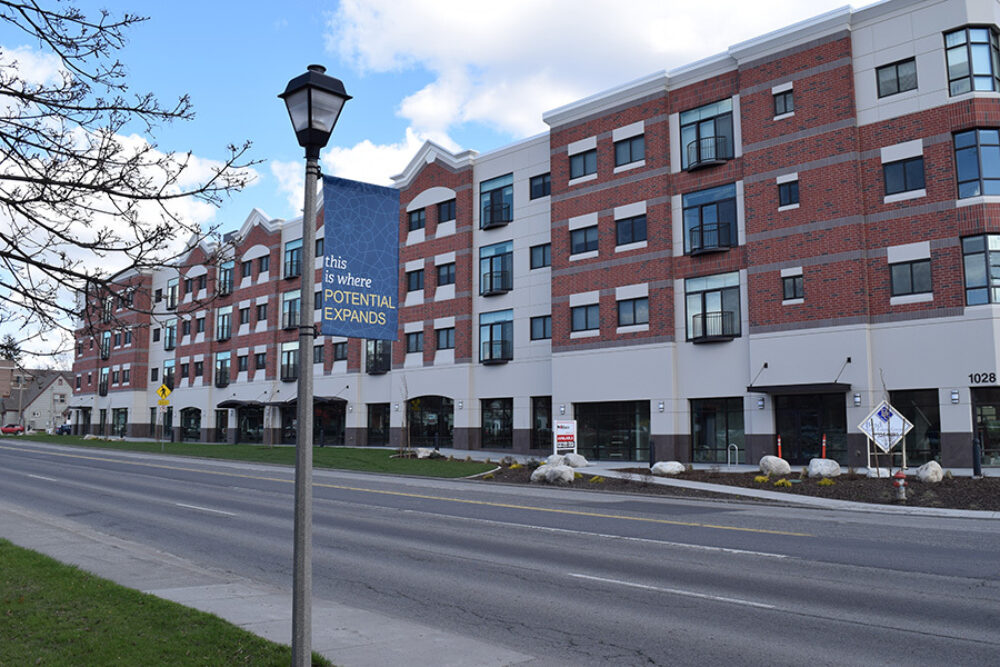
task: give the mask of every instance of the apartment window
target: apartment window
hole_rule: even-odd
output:
[[[189,377],[190,363],[181,363],[179,367],[180,371],[179,372],[180,378],[184,379]]]
[[[249,278],[252,274],[252,261],[249,260],[241,262],[241,278]]]
[[[121,332],[117,331],[115,331],[113,339],[114,343],[114,347],[120,347],[121,345],[121,340],[122,336]]]
[[[302,269],[301,265],[302,261],[302,239],[290,241],[285,244],[284,265],[284,278],[291,278],[300,276]]]
[[[131,329],[126,329],[124,333],[124,341],[123,343],[125,347],[131,344],[133,335]]]
[[[150,372],[150,378],[151,382],[157,382],[159,377],[159,369],[157,368],[152,368]]]
[[[484,364],[497,363],[505,363],[513,358],[513,310],[506,310],[481,313],[479,318],[481,351],[480,360]]]
[[[959,198],[964,198],[985,195],[1000,195],[1000,129],[973,129],[956,133],[953,139],[954,145]]]
[[[422,269],[406,272],[407,284],[407,291],[410,292],[421,290],[424,288],[424,270]]]
[[[321,310],[322,306],[322,290],[314,291],[314,310],[316,311]]]
[[[437,210],[438,216],[437,220],[439,224],[443,222],[455,220],[456,218],[456,202],[455,198],[447,201],[439,203],[437,206]]]
[[[683,215],[685,230],[685,252],[692,255],[723,250],[736,245],[736,191],[735,184],[722,186],[683,195]]]
[[[644,135],[638,135],[614,143],[615,163],[616,167],[625,165],[631,163],[641,161],[645,159],[644,141]]]
[[[512,290],[512,273],[513,241],[508,241],[503,243],[482,247],[480,251],[480,295],[486,296],[498,294]]]
[[[910,58],[901,61],[883,66],[876,69],[877,88],[879,97],[885,97],[917,88],[917,79],[915,59]]]
[[[480,226],[484,229],[507,224],[512,220],[513,190],[513,173],[498,177],[480,183]]]
[[[233,281],[234,261],[228,261],[221,264],[219,268],[218,279],[218,294],[222,296],[231,294],[233,290]]]
[[[406,334],[406,352],[411,353],[422,352],[423,348],[423,332],[412,332]]]
[[[107,323],[111,321],[114,302],[114,296],[106,296],[103,301],[102,322]]]
[[[932,292],[930,258],[907,262],[895,263],[890,265],[891,289],[891,296],[900,296]]]
[[[530,318],[530,340],[540,340],[551,339],[552,335],[551,330],[552,326],[551,321],[551,315],[544,315]]]
[[[81,376],[76,376],[75,379],[75,388],[80,390],[81,386],[81,380],[82,380]]]
[[[804,299],[804,294],[803,275],[797,275],[795,276],[788,276],[782,277],[783,300]]]
[[[205,333],[205,317],[200,317],[196,319],[196,333]]]
[[[301,293],[299,289],[288,292],[284,293],[282,297],[282,327],[285,329],[291,329],[297,327],[300,322]]]
[[[571,254],[576,254],[598,250],[598,227],[595,225],[588,227],[582,228],[571,231]]]
[[[230,380],[229,376],[231,352],[221,352],[216,354],[215,361],[215,366],[214,370],[215,378],[214,382],[216,387],[224,387],[228,386]]]
[[[617,302],[618,310],[618,327],[648,324],[649,320],[649,306],[648,297],[642,297],[633,299],[621,300]]]
[[[449,263],[437,265],[436,269],[437,275],[437,286],[449,285],[455,283],[455,265],[454,261]]]
[[[923,189],[925,184],[924,177],[924,165],[923,156],[883,164],[883,170],[885,189],[885,195],[889,195]]]
[[[237,358],[237,364],[238,372],[244,372],[248,370],[248,355],[238,355]]]
[[[792,89],[773,94],[774,115],[779,116],[795,112],[794,111],[794,98]]]
[[[391,341],[385,340],[366,340],[366,373],[371,374],[382,374],[388,372],[391,367]]]
[[[161,302],[163,299],[163,290],[161,289],[156,289],[154,293],[154,302],[157,303]]]
[[[546,267],[551,265],[551,245],[546,243],[530,247],[530,268],[534,269]]]
[[[530,178],[529,183],[530,199],[535,199],[551,195],[550,173],[546,173],[540,175],[534,176]]]
[[[202,290],[206,289],[207,281],[207,274],[203,274],[197,278],[197,289]]]
[[[157,328],[153,329],[152,337],[152,341],[155,342],[159,342],[160,340],[160,336],[161,332],[160,328]]]
[[[118,370],[113,370],[111,376],[111,381],[113,385],[117,385],[119,383],[119,379],[120,373]]]
[[[976,305],[990,303],[1000,303],[1000,235],[995,234],[962,238],[963,263],[964,267],[966,300],[967,305]]]
[[[259,353],[255,353],[254,358],[254,362],[255,370],[261,370],[265,369],[266,365],[266,353],[261,352]]]
[[[597,173],[597,148],[578,153],[570,156],[570,180]]]
[[[232,305],[227,307],[219,308],[217,312],[216,323],[216,341],[222,341],[228,340],[231,336],[231,323]]]
[[[193,373],[194,377],[202,377],[204,373],[204,361],[195,361],[193,364]]]
[[[325,250],[325,239],[322,237],[315,239],[315,243],[314,258],[320,258],[324,256]]]
[[[183,320],[181,326],[181,330],[182,336],[189,336],[191,332],[191,320]]]
[[[266,322],[267,318],[267,303],[257,304],[256,309],[256,322]]]
[[[646,214],[637,216],[616,220],[616,244],[620,246],[647,240],[647,225]]]
[[[333,344],[333,361],[345,361],[347,358],[347,342],[339,342]]]
[[[571,331],[576,332],[594,330],[599,330],[599,308],[598,304],[589,304],[571,308]]]
[[[318,345],[314,345],[313,352],[313,364],[320,364],[324,363],[324,345],[320,344]]]
[[[777,184],[778,190],[779,206],[781,207],[799,204],[799,184],[797,180]]]
[[[289,382],[297,380],[299,375],[299,345],[297,341],[281,343],[280,360],[280,378],[282,381]]]
[[[170,389],[174,389],[174,380],[175,360],[166,360],[164,362],[162,378],[162,383]]]
[[[957,95],[972,91],[998,91],[998,78],[1000,74],[997,33],[989,27],[967,27],[944,34],[950,95]]]
[[[130,384],[130,370],[131,369],[127,368],[122,370],[121,375],[121,380],[122,384]]]
[[[426,214],[425,209],[422,208],[408,213],[408,231],[414,231],[424,229],[426,225]]]
[[[258,273],[263,273],[269,271],[269,255],[264,255],[258,259]]]
[[[702,277],[686,279],[685,284],[687,332],[687,339],[696,342],[729,339],[740,335],[739,272],[733,272]]]
[[[449,327],[435,330],[436,344],[436,349],[440,350],[449,349],[454,349],[455,345],[455,331],[454,327]]]
[[[239,308],[239,321],[241,325],[249,324],[250,316],[250,311],[249,306],[245,308]]]
[[[184,290],[186,294],[192,293],[193,289],[193,279],[187,278],[184,282]]]
[[[173,309],[177,308],[179,284],[179,278],[175,278],[168,281],[167,285],[166,300],[165,308],[169,309]]]
[[[170,351],[176,348],[176,322],[171,322],[165,327],[164,336],[164,350]]]
[[[732,105],[732,98],[724,100],[683,112],[679,115],[680,127],[682,169],[688,170],[730,159],[734,156]]]

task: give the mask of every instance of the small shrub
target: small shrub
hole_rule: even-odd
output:
[[[449,455],[447,458],[448,461],[453,461],[455,460],[453,455]]]
[[[472,459],[471,455],[467,455],[464,460],[466,462],[471,462],[472,460]]]
[[[824,478],[817,483],[818,487],[819,486],[827,487],[832,486],[835,484],[834,480],[830,478]]]
[[[491,480],[495,478],[494,474],[492,473],[488,473],[482,476],[483,481],[484,480]]]
[[[583,477],[583,475],[582,474],[578,472],[574,472],[574,479],[582,479]]]
[[[806,479],[808,475],[808,471],[806,467],[803,467],[800,472],[800,476],[799,474],[800,479]]]
[[[520,463],[516,462],[514,462],[508,467],[512,470],[514,470],[519,469],[523,467]]]
[[[485,460],[486,465],[487,464],[491,464],[493,463],[491,459],[492,458],[487,457]]]
[[[946,470],[944,473],[943,477],[950,480],[953,479],[953,475],[951,470]]]
[[[589,483],[596,484],[603,483],[606,481],[603,477],[595,475],[596,476],[592,476],[589,480]]]
[[[774,487],[785,488],[790,488],[793,484],[785,478],[782,478],[774,482]]]
[[[754,482],[760,484],[768,482],[770,478],[766,475],[758,475],[754,477]]]

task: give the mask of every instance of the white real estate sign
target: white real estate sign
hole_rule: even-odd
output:
[[[577,453],[577,433],[575,420],[555,420],[553,423],[553,445],[555,454],[570,452]]]
[[[887,402],[883,400],[858,426],[878,448],[887,453],[900,442],[914,426]]]

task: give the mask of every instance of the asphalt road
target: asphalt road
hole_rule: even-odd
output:
[[[1000,649],[1000,521],[930,518],[792,508],[734,502],[678,500],[541,488],[318,471],[314,475],[314,597],[414,621],[538,657],[536,664],[925,664],[994,665]],[[0,442],[0,501],[75,520],[95,529],[274,586],[291,587],[293,471],[287,468],[65,448],[4,440]]]

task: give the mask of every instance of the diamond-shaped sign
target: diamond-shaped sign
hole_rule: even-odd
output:
[[[157,389],[155,393],[160,396],[161,399],[165,399],[172,393],[170,388],[165,385],[166,384],[161,384],[159,388]]]
[[[911,423],[889,404],[883,400],[858,426],[878,448],[887,453],[900,442],[913,427]]]

